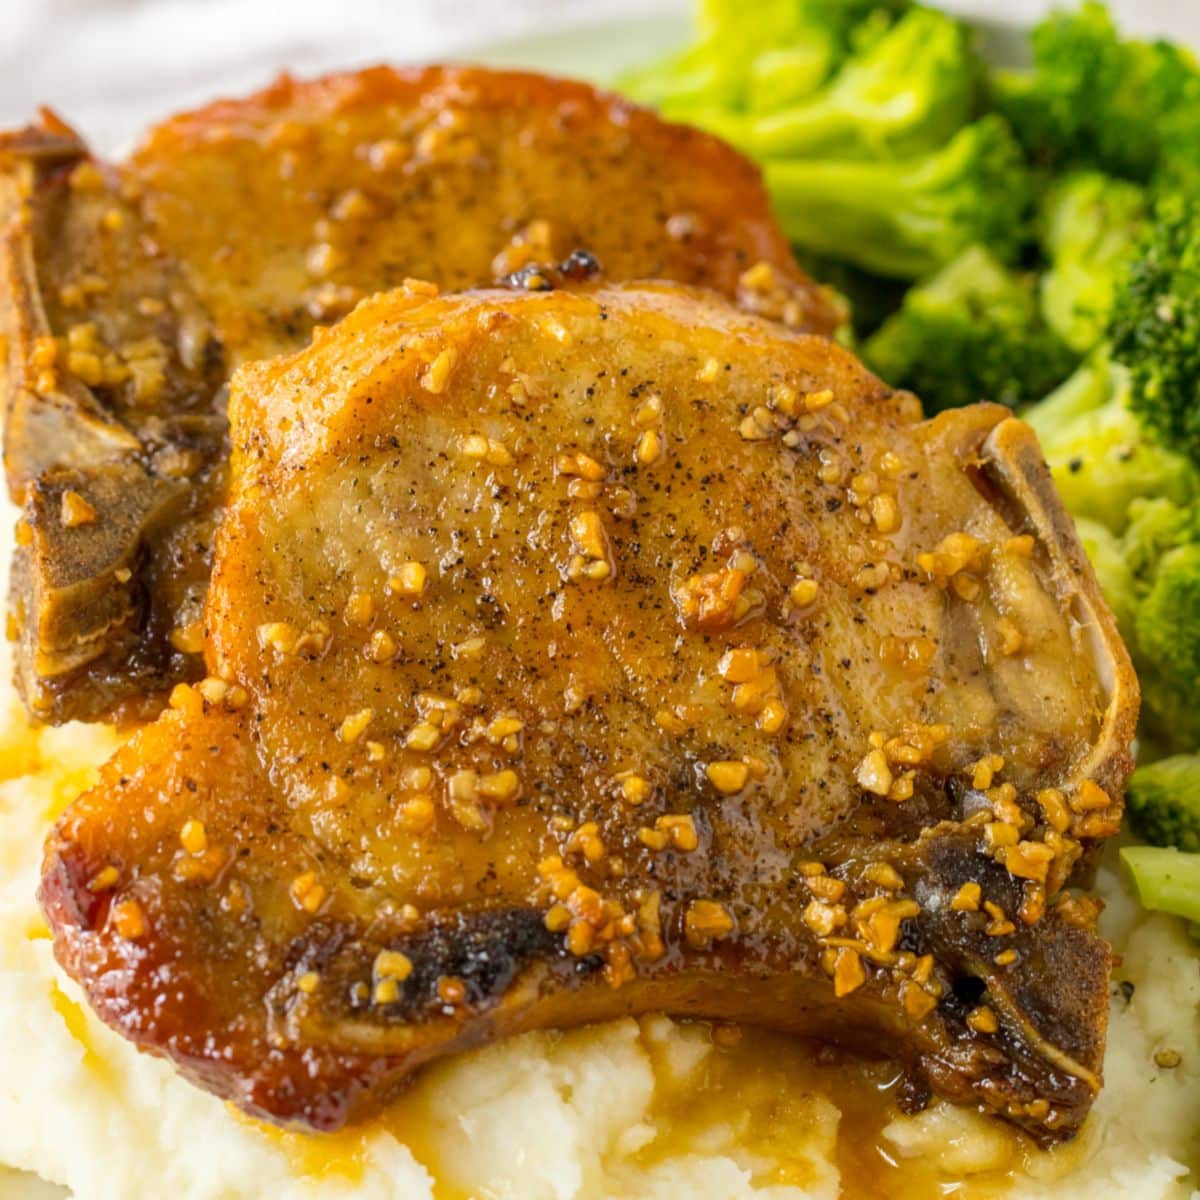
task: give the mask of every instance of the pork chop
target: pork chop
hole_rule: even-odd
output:
[[[236,364],[305,345],[315,324],[337,319],[363,297],[417,275],[453,290],[477,286],[587,250],[610,279],[663,278],[712,287],[798,327],[830,331],[837,310],[799,271],[773,218],[756,169],[719,141],[579,84],[524,74],[437,68],[402,71],[381,68],[299,84],[287,79],[246,100],[221,102],[154,128],[131,159],[114,166],[95,160],[75,133],[48,113],[39,126],[0,139],[0,338],[8,337],[3,389],[8,487],[24,511],[12,588],[19,686],[33,714],[48,721],[104,718],[176,680],[202,675],[199,624],[227,449],[224,384]]]
[[[439,298],[418,287],[370,300],[299,355],[242,368],[232,390],[232,482],[206,614],[208,679],[175,689],[169,711],[135,737],[61,821],[48,843],[42,891],[59,958],[112,1027],[255,1115],[329,1130],[382,1104],[424,1061],[501,1036],[650,1010],[739,1020],[834,1039],[902,1060],[914,1099],[934,1093],[1003,1115],[1048,1141],[1075,1133],[1100,1085],[1110,961],[1089,901],[1070,886],[1082,857],[1118,827],[1138,697],[1129,661],[1028,428],[996,405],[954,410],[926,422],[914,397],[889,390],[838,345],[747,315],[710,294],[651,284]]]

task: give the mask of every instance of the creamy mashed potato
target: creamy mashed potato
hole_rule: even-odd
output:
[[[816,1200],[935,1196],[1162,1200],[1193,1195],[1191,1166],[1200,1161],[1200,961],[1179,922],[1139,912],[1110,871],[1100,877],[1109,904],[1102,927],[1124,957],[1113,999],[1105,1088],[1078,1142],[1050,1153],[977,1114],[939,1104],[917,1117],[895,1117],[889,1101],[896,1071],[847,1059],[789,1039],[655,1018],[622,1021],[566,1034],[533,1034],[462,1057],[431,1070],[379,1120],[348,1133],[319,1138],[264,1128],[185,1082],[165,1063],[139,1053],[95,1020],[76,987],[55,968],[47,928],[34,900],[42,842],[50,822],[91,779],[118,740],[110,730],[93,727],[31,729],[10,686],[6,655],[0,655],[0,1162],[64,1186],[82,1200],[232,1200],[355,1197],[359,1200],[588,1200],[592,1198]],[[0,1178],[0,1197],[45,1196],[32,1182]]]

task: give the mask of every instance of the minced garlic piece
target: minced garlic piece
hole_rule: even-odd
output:
[[[828,937],[837,929],[845,925],[848,918],[844,908],[839,905],[826,903],[815,898],[807,904],[801,915],[803,921],[808,928],[819,937]]]
[[[636,462],[642,466],[649,466],[656,462],[661,456],[663,448],[661,435],[653,430],[647,430],[642,433],[637,442],[634,455]]]
[[[426,589],[428,581],[428,572],[424,565],[416,561],[408,561],[401,565],[397,573],[388,579],[388,590],[393,594],[405,597],[420,597]]]
[[[204,642],[204,628],[202,619],[181,626],[177,626],[171,629],[168,635],[168,639],[173,648],[183,653],[190,654],[198,654],[203,650]],[[127,573],[126,583],[132,574]],[[114,572],[119,576],[120,572]]]
[[[403,953],[398,951],[385,949],[380,951],[376,956],[373,965],[373,972],[377,979],[393,979],[399,982],[403,982],[412,974],[413,964],[409,957]]]
[[[694,948],[703,948],[731,933],[734,927],[733,918],[723,904],[711,900],[704,899],[691,901],[685,914],[684,931],[686,942]]]
[[[723,794],[732,795],[744,790],[749,778],[749,767],[742,761],[717,761],[709,764],[706,769],[706,775],[715,788]]]
[[[1069,801],[1071,809],[1078,813],[1107,809],[1112,803],[1108,793],[1092,780],[1084,780]]]
[[[115,866],[109,865],[100,870],[87,884],[87,890],[93,893],[99,893],[113,889],[120,880],[120,873]]]
[[[1047,788],[1039,791],[1035,797],[1042,811],[1047,824],[1058,833],[1065,833],[1070,826],[1071,818],[1065,800],[1061,791],[1055,788]]]
[[[510,769],[505,769],[498,772],[483,775],[478,778],[478,796],[502,804],[512,803],[520,792],[520,781],[516,772]]]
[[[339,727],[338,733],[339,739],[348,744],[356,742],[366,730],[374,718],[374,709],[367,707],[346,716]]]
[[[555,903],[547,912],[544,918],[544,925],[550,932],[562,932],[566,930],[573,919],[570,911],[563,903]]]
[[[698,848],[699,840],[693,817],[689,814],[666,814],[657,818],[655,828],[666,834],[674,848],[683,852],[691,852]]]
[[[478,461],[484,461],[494,466],[507,466],[512,464],[513,456],[505,444],[498,440],[489,438],[481,434],[466,435],[461,441],[460,450],[463,456]]]
[[[271,622],[257,626],[257,637],[261,646],[265,647],[269,646],[280,654],[286,655],[292,653],[297,647],[298,633],[294,626],[284,622]]]
[[[420,751],[430,751],[437,746],[443,735],[442,730],[428,721],[422,721],[413,727],[406,736],[405,743],[408,748]]]
[[[346,621],[350,624],[358,626],[365,626],[370,623],[374,614],[374,602],[370,593],[356,592],[351,594],[347,601],[344,612]]]
[[[326,888],[317,881],[315,872],[307,871],[295,877],[290,885],[290,892],[294,902],[305,911],[314,915],[322,906],[327,896]]]
[[[745,572],[727,566],[712,572],[694,574],[679,582],[672,584],[671,592],[679,616],[686,628],[707,633],[731,627],[750,612],[753,605],[742,603],[749,598],[749,593],[743,595],[747,576]]]
[[[583,452],[565,452],[558,455],[555,461],[556,472],[561,476],[578,478],[591,482],[603,481],[607,476],[607,469],[597,460]]]
[[[998,1030],[999,1026],[996,1016],[992,1009],[985,1005],[976,1008],[969,1013],[966,1019],[967,1025],[976,1032],[983,1034],[995,1034]]]
[[[1019,628],[1010,618],[1002,617],[997,620],[995,628],[998,639],[997,647],[1002,655],[1011,656],[1020,651],[1024,645],[1024,638]]]
[[[917,562],[920,567],[936,579],[946,580],[978,564],[982,545],[976,538],[964,532],[956,532],[945,537],[935,551],[917,554]]]
[[[432,797],[425,794],[417,794],[402,802],[397,808],[397,819],[402,828],[409,832],[419,835],[425,833],[433,827],[436,819],[436,810]]]
[[[883,862],[869,864],[864,872],[864,876],[868,881],[891,891],[901,890],[904,886],[904,881],[900,874],[889,863]]]
[[[202,821],[193,818],[186,821],[180,830],[180,842],[184,850],[189,854],[196,855],[204,853],[208,845],[206,830]]]
[[[382,664],[388,662],[395,656],[397,649],[397,644],[393,636],[386,631],[380,629],[373,632],[367,647],[367,657],[376,664]]]
[[[61,522],[64,527],[71,528],[94,523],[97,518],[97,512],[93,505],[77,492],[72,490],[62,492],[61,503]]]
[[[1003,862],[1011,875],[1043,883],[1046,880],[1050,864],[1055,857],[1053,848],[1043,843],[1030,841],[1019,841],[1016,845],[1010,846],[1004,855]]]
[[[115,903],[111,909],[110,920],[118,935],[127,941],[136,941],[144,936],[147,928],[143,909],[136,899],[128,898]]]
[[[841,998],[856,990],[866,982],[866,976],[859,953],[850,947],[841,947],[837,951],[834,963],[833,975],[835,996]]]
[[[810,605],[816,600],[820,590],[820,585],[816,580],[808,578],[799,578],[794,581],[789,590],[789,596],[793,603],[802,608]]]
[[[861,761],[855,771],[855,779],[864,790],[879,796],[887,796],[893,784],[893,776],[882,749],[872,749]]]
[[[636,806],[646,801],[650,796],[652,789],[648,781],[640,775],[628,774],[621,781],[621,791],[623,799],[628,803]]]
[[[1005,762],[1002,756],[992,754],[982,758],[975,763],[972,768],[972,787],[978,790],[986,790],[992,787],[995,774],[1003,769]]]
[[[377,1005],[388,1005],[394,1003],[399,999],[400,993],[399,984],[397,980],[391,977],[381,979],[375,984],[372,994],[373,1002]]]
[[[645,429],[655,425],[660,421],[662,414],[662,402],[661,397],[655,394],[650,394],[640,405],[634,416],[634,423],[638,428]]]

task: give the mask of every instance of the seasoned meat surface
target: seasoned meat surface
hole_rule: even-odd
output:
[[[749,316],[708,293],[649,284],[440,298],[419,285],[368,301],[298,355],[242,368],[232,385],[232,483],[206,613],[208,679],[175,689],[170,710],[134,738],[48,841],[42,895],[60,958],[114,1028],[254,1114],[328,1130],[379,1105],[425,1060],[504,1035],[648,1010],[736,1019],[831,1038],[903,1060],[916,1098],[932,1092],[1002,1114],[1049,1141],[1075,1132],[1100,1084],[1110,959],[1088,900],[1067,887],[1088,849],[1117,829],[1138,699],[1130,665],[1027,427],[996,406],[959,409],[924,422],[915,398],[889,390],[836,344]]]
[[[399,71],[380,68],[301,84],[285,79],[263,93],[180,116],[152,131],[132,158],[115,166],[96,161],[71,129],[47,115],[40,126],[0,138],[0,331],[9,342],[3,394],[9,491],[26,509],[11,598],[19,631],[18,681],[33,713],[46,720],[104,717],[201,670],[199,623],[227,451],[224,384],[236,364],[302,346],[315,325],[339,319],[363,296],[418,276],[458,290],[521,274],[525,282],[545,281],[544,268],[571,255],[613,279],[662,278],[712,287],[792,326],[829,332],[838,318],[834,305],[800,273],[773,218],[755,167],[720,142],[582,85],[532,75],[445,68]]]

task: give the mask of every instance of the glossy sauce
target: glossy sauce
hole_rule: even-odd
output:
[[[967,1175],[944,1170],[933,1153],[903,1158],[882,1134],[886,1126],[900,1114],[897,1102],[901,1074],[893,1063],[867,1060],[803,1040],[755,1030],[726,1027],[716,1029],[712,1050],[693,1074],[676,1081],[652,1035],[642,1039],[656,1070],[655,1099],[648,1116],[656,1131],[654,1138],[630,1159],[644,1168],[688,1152],[727,1154],[751,1171],[755,1186],[811,1186],[820,1182],[824,1165],[818,1128],[832,1116],[831,1104],[839,1113],[833,1159],[840,1176],[840,1200],[928,1200],[932,1197],[952,1197],[956,1200],[993,1200],[1005,1195],[1032,1166],[1038,1175],[1066,1173],[1082,1157],[1079,1149],[1066,1147],[1046,1155],[1027,1136],[995,1121],[987,1124],[992,1159],[1005,1165]],[[333,1135],[307,1135],[260,1126],[265,1136],[281,1145],[300,1173],[315,1178],[340,1177],[354,1183],[362,1179],[369,1156],[367,1142],[382,1126],[405,1144],[435,1179],[437,1200],[470,1200],[470,1194],[448,1183],[446,1158],[454,1146],[436,1126],[425,1092],[436,1084],[436,1071],[374,1121]],[[688,1032],[707,1037],[712,1033],[707,1023],[695,1023]]]

